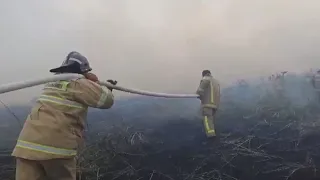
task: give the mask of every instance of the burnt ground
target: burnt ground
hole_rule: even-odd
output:
[[[97,137],[98,140],[83,151],[82,156],[78,161],[81,168],[81,179],[89,180],[94,179],[134,180],[138,179],[143,180],[238,180],[303,180],[320,179],[318,171],[320,164],[320,156],[319,105],[311,103],[305,106],[299,107],[291,106],[289,102],[285,101],[275,104],[265,100],[263,104],[259,103],[252,106],[230,105],[222,107],[217,119],[217,126],[218,136],[213,139],[207,139],[204,134],[200,117],[192,120],[182,119],[173,119],[165,124],[154,126],[150,124],[141,124],[137,123],[126,126],[115,127],[106,135]]]
[[[14,178],[14,170],[15,172],[14,164],[14,160],[11,156],[10,158],[10,152],[8,151],[2,151],[0,157],[0,176],[1,180],[13,180]]]

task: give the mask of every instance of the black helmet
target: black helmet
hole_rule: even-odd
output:
[[[211,74],[210,70],[203,70],[202,72],[202,76],[210,75]]]
[[[50,70],[50,72],[57,73],[75,73],[82,74],[88,72],[92,70],[86,57],[82,55],[79,52],[73,51],[69,53],[64,61],[60,67],[56,68]]]

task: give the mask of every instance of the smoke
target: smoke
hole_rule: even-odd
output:
[[[14,0],[3,0],[0,6],[0,17],[1,25],[0,60],[5,66],[1,73],[0,83],[18,81],[28,78],[38,78],[45,75],[49,75],[48,70],[53,67],[59,66],[68,52],[76,50],[87,56],[100,79],[117,79],[120,85],[154,91],[188,93],[192,93],[196,90],[202,69],[210,69],[223,86],[240,78],[248,78],[266,75],[283,70],[300,72],[311,67],[317,68],[320,55],[318,50],[320,45],[320,18],[319,14],[320,2],[315,0],[304,1],[294,0],[244,0],[240,1],[230,0],[195,1],[191,0],[157,0],[153,1],[143,0],[132,1],[126,0],[119,1],[113,0],[71,0],[67,1],[59,0],[50,2],[37,0],[22,1]],[[35,96],[40,92],[40,87],[16,92],[2,98],[7,102],[31,100],[30,96]],[[11,98],[19,95],[19,100]],[[120,96],[127,95],[116,92]]]
[[[316,92],[313,87],[310,77],[300,73],[290,73],[285,75],[279,79],[275,80],[276,79],[270,80],[269,78],[263,79],[254,79],[243,84],[238,83],[230,86],[222,90],[222,102],[224,107],[231,108],[235,105],[240,107],[243,109],[252,109],[261,108],[258,106],[276,106],[297,107],[302,108],[308,106],[312,104],[316,104],[318,100]]]

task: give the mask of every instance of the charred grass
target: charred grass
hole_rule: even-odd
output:
[[[97,137],[97,141],[92,143],[82,153],[79,159],[79,171],[81,180],[95,180],[99,179],[122,180],[253,180],[311,180],[320,179],[318,169],[320,165],[320,159],[319,104],[310,101],[306,106],[293,106],[286,97],[273,96],[261,97],[253,106],[244,106],[240,103],[229,101],[224,101],[217,117],[217,125],[218,137],[208,140],[204,135],[201,118],[189,119],[173,119],[164,124],[153,126],[152,123],[146,124],[133,123],[115,127],[106,135]]]

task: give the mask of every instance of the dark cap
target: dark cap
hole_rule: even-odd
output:
[[[202,72],[202,76],[210,75],[211,74],[210,70],[203,70]]]

